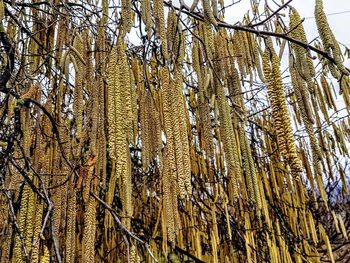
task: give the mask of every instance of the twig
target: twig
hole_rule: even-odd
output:
[[[126,234],[134,239],[138,242],[143,246],[144,246],[153,260],[154,262],[158,263],[158,261],[155,257],[150,249],[149,244],[138,237],[133,233],[130,231],[122,224],[120,219],[117,214],[116,210],[115,210],[112,208],[105,202],[92,192],[91,191],[91,195],[105,207],[111,214],[122,231]]]
[[[253,27],[255,27],[263,24],[270,19],[275,15],[281,10],[291,3],[294,0],[290,0],[288,1],[284,4],[282,5],[270,15],[263,20],[257,23],[253,24],[251,24],[251,23],[246,26]]]

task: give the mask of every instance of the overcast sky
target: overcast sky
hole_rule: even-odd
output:
[[[350,0],[323,0],[324,10],[326,14],[331,28],[337,40],[343,44],[350,48]],[[289,4],[297,9],[301,17],[306,19],[303,22],[308,41],[311,41],[318,36],[317,28],[315,23],[314,12],[315,0],[294,0]],[[240,2],[232,6],[225,14],[225,22],[232,24],[242,21],[244,14],[251,9],[250,0],[241,0]],[[278,7],[274,4],[272,0],[266,0],[272,10],[276,10]],[[350,67],[350,59],[346,59],[345,62],[346,66]],[[193,0],[184,0],[187,5],[190,6]],[[282,60],[282,66],[287,66],[284,60],[289,56],[285,56]],[[289,22],[288,16],[285,16],[284,20],[287,26]],[[173,5],[179,5],[177,0],[173,0]],[[261,3],[260,8],[263,8],[265,1],[260,1]],[[232,0],[225,0],[226,5],[232,2]],[[283,13],[287,13],[288,9],[284,9]],[[276,2],[280,3],[282,2],[277,0]]]
[[[350,46],[350,0],[323,0],[325,13],[328,14],[328,20],[331,27],[338,41],[339,41]],[[315,0],[293,0],[290,4],[297,9],[301,16],[305,18],[304,26],[309,40],[311,40],[317,36],[317,30],[314,18],[314,10]],[[241,2],[233,6],[230,10],[230,12],[226,12],[225,17],[225,21],[233,24],[241,20],[243,16],[247,11],[251,9],[250,4],[250,0],[241,0]],[[190,6],[192,4],[192,0],[185,0],[185,3]],[[267,1],[271,7],[274,7],[273,1]],[[229,4],[232,0],[225,0],[225,4]],[[178,0],[173,0],[174,5],[178,4]],[[262,4],[265,1],[261,1]],[[288,20],[287,16],[285,20]]]

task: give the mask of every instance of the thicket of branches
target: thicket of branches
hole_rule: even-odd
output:
[[[284,262],[346,262],[350,260],[347,248],[350,222],[348,193],[350,122],[350,85],[349,70],[344,66],[345,50],[336,40],[328,24],[321,0],[315,0],[315,17],[319,38],[308,40],[303,27],[303,21],[291,1],[251,1],[251,8],[240,22],[230,24],[225,22],[225,13],[236,12],[236,0],[194,0],[190,7],[182,1],[143,0],[61,1],[20,1],[0,0],[0,253],[0,262]]]

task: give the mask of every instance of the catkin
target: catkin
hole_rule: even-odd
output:
[[[23,190],[21,200],[21,207],[19,213],[17,217],[17,221],[20,233],[21,233],[23,238],[24,238],[24,245],[25,245],[26,235],[25,236],[27,214],[28,208],[28,202],[30,198],[31,192],[29,185],[25,184],[23,188]],[[23,257],[22,250],[22,245],[20,237],[17,235],[15,240],[14,251],[14,256],[15,262],[22,262]],[[30,179],[33,176],[29,176]],[[28,247],[24,246],[26,247],[27,250],[29,248]]]
[[[75,115],[75,119],[77,130],[76,136],[78,140],[82,139],[83,125],[83,110],[84,106],[83,93],[83,71],[84,73],[83,63],[82,59],[84,51],[84,47],[82,38],[80,34],[77,34],[74,40],[73,46],[75,51],[71,59],[75,58],[76,63],[73,63],[75,71],[75,78],[74,97],[74,101],[73,108]]]
[[[334,263],[335,263],[331,246],[328,235],[327,234],[322,224],[320,222],[319,227],[319,231],[320,239],[322,239],[326,246],[327,250],[328,257],[331,262]]]
[[[174,142],[174,138],[173,125],[171,116],[172,112],[171,99],[171,91],[169,70],[164,68],[162,71],[162,81],[164,97],[163,108],[164,120],[164,124],[166,136],[167,143],[164,152],[164,157],[161,159],[164,159],[163,183],[165,206],[164,204],[165,212],[165,218],[168,238],[169,242],[174,243],[175,241],[175,213],[177,210],[177,203],[176,198],[177,188],[173,185],[177,180],[175,155]]]
[[[25,239],[25,246],[26,246],[28,250],[30,250],[33,237],[34,226],[35,222],[36,204],[36,200],[35,193],[31,190],[30,190],[27,207],[26,221],[25,232],[24,231]],[[35,177],[34,181],[34,184],[37,185],[37,183],[35,183],[36,180],[37,182],[37,178]]]
[[[45,244],[44,247],[44,253],[41,257],[40,255],[40,263],[50,263],[50,253],[48,248]]]
[[[338,215],[337,218],[339,223],[340,229],[342,233],[344,238],[347,240],[348,240],[348,237],[347,230],[344,223],[343,219],[341,215]]]
[[[155,0],[153,8],[154,16],[158,25],[157,30],[158,37],[160,38],[162,47],[161,46],[162,53],[164,57],[166,60],[169,59],[169,55],[167,51],[168,50],[167,46],[166,33],[165,27],[164,8],[163,1],[161,0]]]
[[[167,40],[167,47],[170,55],[173,50],[173,46],[177,51],[176,39],[179,33],[177,27],[178,22],[177,21],[178,17],[177,19],[176,13],[174,10],[170,10],[168,14],[167,21],[167,30],[166,34]]]
[[[283,88],[280,70],[280,62],[271,44],[268,42],[263,58],[264,73],[268,88],[268,94],[272,108],[272,114],[276,128],[278,144],[282,155],[289,162],[292,171],[295,176],[300,179],[301,165],[298,156],[290,120]]]
[[[345,75],[349,75],[348,70],[344,67],[341,55],[341,51],[339,45],[336,40],[334,35],[329,26],[326,14],[324,13],[323,6],[323,0],[316,0],[315,9],[315,17],[317,28],[325,50],[332,53],[337,69],[333,68],[330,61],[328,65],[333,76],[338,79],[340,78],[340,74],[336,71],[338,70]]]
[[[337,111],[336,103],[335,102],[332,91],[331,90],[330,86],[324,75],[323,76],[322,74],[320,79],[322,88],[325,95],[325,101],[330,109],[335,109],[333,110]]]
[[[72,182],[70,182],[69,188],[67,209],[66,236],[66,252],[65,254],[66,262],[73,262],[75,261],[76,249],[76,215],[77,203],[75,191],[74,187]]]
[[[115,123],[116,117],[116,98],[118,98],[120,86],[119,81],[119,69],[118,71],[116,48],[112,48],[109,64],[108,80],[107,93],[107,106],[108,130],[110,156],[112,160],[116,160],[116,121]]]
[[[83,241],[83,261],[87,263],[91,263],[95,262],[94,258],[95,252],[95,242],[96,220],[96,202],[94,198],[90,197],[86,205],[86,210],[84,216],[84,220]],[[93,166],[92,168],[89,169],[93,169]]]
[[[235,136],[235,130],[234,130],[230,113],[230,109],[225,95],[224,87],[216,81],[214,81],[218,98],[219,114],[220,124],[221,122],[220,129],[220,133],[222,137],[224,151],[225,153],[225,158],[227,162],[228,176],[232,184],[234,197],[238,197],[238,181],[240,174],[240,167],[237,150],[238,150],[237,144]]]
[[[199,0],[193,0],[192,4],[189,10],[191,12],[193,12],[197,6],[199,2]]]
[[[148,36],[151,36],[152,30],[153,22],[151,14],[151,1],[149,0],[141,0],[141,16],[142,20],[145,25],[145,31],[147,32]]]
[[[296,56],[296,67],[298,72],[303,78],[306,82],[309,90],[312,94],[314,91],[314,84],[313,79],[315,76],[315,71],[312,60],[311,61],[310,55],[307,50],[299,45],[292,44],[293,49],[295,50]],[[299,13],[297,12],[295,8],[292,7],[290,17],[290,24],[291,36],[296,39],[304,43],[308,43],[306,36]]]
[[[33,233],[33,239],[35,240],[40,237],[39,236],[41,230],[42,222],[43,205],[42,203],[38,203],[37,205],[35,219]],[[40,242],[38,242],[32,247],[31,254],[31,262],[34,263],[38,263],[39,261],[39,254]],[[58,235],[55,236],[58,237]]]
[[[4,4],[3,0],[0,0],[0,21],[2,21],[4,19],[5,15]]]
[[[151,106],[151,97],[148,91],[141,91],[142,93],[140,97],[140,124],[141,132],[142,148],[141,155],[142,163],[144,171],[147,171],[151,160],[150,159],[150,130],[151,126],[150,119],[149,110]]]
[[[190,153],[188,140],[187,135],[187,127],[185,117],[185,107],[184,102],[182,96],[182,73],[180,69],[181,68],[177,68],[175,74],[175,78],[173,82],[172,93],[172,117],[174,118],[173,122],[174,138],[176,157],[177,170],[179,179],[179,183],[180,197],[184,198],[186,196],[186,192],[191,192],[191,184]]]
[[[210,23],[216,27],[218,26],[218,24],[213,12],[212,8],[210,4],[210,0],[202,0],[203,7],[204,11],[204,15],[205,19],[209,21]]]

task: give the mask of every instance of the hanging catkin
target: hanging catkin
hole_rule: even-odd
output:
[[[213,25],[217,27],[218,25],[215,17],[211,6],[210,4],[210,0],[202,0],[203,7],[204,11],[204,17]]]
[[[114,116],[110,116],[111,120],[115,123],[114,131],[115,141],[115,153],[114,153],[116,160],[109,182],[106,200],[108,204],[112,204],[114,197],[117,184],[117,179],[120,178],[122,182],[123,192],[122,200],[124,207],[123,211],[125,214],[128,227],[130,227],[131,205],[131,177],[129,165],[130,159],[130,155],[128,147],[127,139],[132,129],[132,121],[133,115],[131,111],[131,91],[130,72],[125,52],[125,46],[122,39],[120,38],[115,49],[112,54],[112,62],[111,66],[116,67],[109,70],[111,70],[110,74],[114,74],[109,78],[108,89],[112,89],[111,94],[114,98],[114,105],[108,106],[109,110],[114,110]],[[107,213],[106,218],[107,222],[110,222],[111,218]],[[110,227],[109,223],[106,224]],[[117,54],[119,55],[117,60]]]
[[[201,49],[199,46],[198,40],[194,38],[193,42],[192,53],[191,51],[192,56],[192,60],[194,71],[196,72],[198,84],[198,107],[200,122],[201,130],[204,135],[204,143],[206,154],[209,158],[209,159],[213,160],[214,154],[214,150],[212,130],[211,124],[210,111],[207,98],[205,92],[204,87],[204,83],[202,75],[201,58]]]
[[[171,116],[172,112],[171,97],[170,74],[168,69],[164,68],[162,70],[162,85],[164,96],[163,108],[164,118],[164,125],[166,136],[166,145],[164,151],[164,157],[162,158],[164,161],[163,178],[163,182],[165,218],[168,239],[173,245],[175,241],[175,225],[177,209],[177,197],[178,189],[176,185],[174,186],[177,179],[176,163],[175,159],[174,138],[173,125]]]
[[[184,101],[182,95],[182,73],[178,65],[175,74],[175,79],[173,80],[172,95],[172,111],[173,123],[174,139],[176,158],[177,174],[178,172],[179,191],[180,197],[183,198],[186,196],[186,192],[191,192],[191,180],[190,157],[190,153],[188,140],[187,135],[187,127],[185,117],[185,108]]]
[[[152,32],[151,29],[152,31],[153,22],[151,12],[151,1],[149,0],[141,0],[141,16],[142,20],[145,25],[145,31],[146,31],[148,36],[150,36]]]
[[[301,165],[299,160],[292,129],[283,88],[280,70],[280,63],[278,57],[273,48],[271,40],[268,38],[266,49],[263,56],[263,63],[264,73],[268,89],[268,94],[272,109],[272,115],[276,129],[278,145],[282,155],[289,163],[293,174],[300,179]]]
[[[178,19],[175,11],[174,10],[170,10],[168,14],[167,21],[167,33],[166,31],[167,43],[168,52],[170,55],[173,50],[173,46],[175,50],[173,51],[177,51],[178,47],[176,44],[176,38],[177,38],[179,33],[178,30],[177,26],[178,24]],[[174,53],[174,57],[176,58],[176,56]]]
[[[76,136],[78,140],[82,140],[83,118],[83,110],[84,106],[83,95],[83,73],[84,71],[82,57],[83,57],[84,49],[83,40],[81,35],[77,34],[74,39],[73,47],[75,51],[72,53],[73,55],[72,59],[75,58],[76,63],[73,63],[75,71],[75,76],[74,97],[74,101],[73,108],[75,115],[75,119],[77,130]]]
[[[121,0],[121,11],[122,27],[124,31],[124,33],[130,32],[131,29],[133,25],[133,12],[131,7],[132,3],[131,1],[127,0]]]
[[[312,94],[314,91],[314,84],[313,79],[315,76],[315,71],[311,57],[307,50],[299,45],[292,44],[293,49],[295,50],[296,56],[295,61],[296,59],[296,68],[298,72],[306,82],[309,90]],[[299,13],[297,12],[295,8],[291,8],[290,23],[291,36],[296,39],[304,43],[308,43]],[[304,95],[307,96],[307,94]]]
[[[37,205],[35,219],[33,233],[33,239],[36,240],[39,238],[40,230],[41,232],[42,221],[43,205],[42,203],[38,203]],[[31,254],[31,262],[34,263],[38,263],[39,261],[39,254],[40,242],[39,240],[33,247],[32,245]]]
[[[234,196],[230,197],[231,199],[238,196],[238,183],[240,175],[240,167],[237,150],[238,151],[237,143],[231,117],[230,110],[225,94],[224,87],[215,79],[214,84],[216,91],[219,110],[220,128],[220,132],[222,139],[223,146],[225,154],[225,158],[227,163],[227,171],[229,180],[232,184],[233,194]]]
[[[155,19],[158,26],[157,27],[157,32],[159,39],[160,37],[162,48],[161,46],[162,53],[165,59],[169,59],[169,55],[167,51],[168,50],[167,45],[166,34],[165,25],[164,8],[163,1],[161,0],[156,0],[154,1],[153,10]]]
[[[332,52],[333,57],[337,67],[336,69],[331,61],[327,63],[330,70],[334,78],[339,79],[341,75],[340,76],[340,72],[345,75],[349,75],[348,70],[344,67],[341,55],[341,51],[338,42],[337,42],[333,33],[329,26],[326,14],[324,13],[323,6],[323,0],[316,0],[315,9],[315,16],[317,28],[323,45],[326,52]]]
[[[132,110],[133,110],[132,105],[132,94],[134,91],[133,83],[131,83],[131,74],[127,56],[126,55],[126,45],[120,37],[117,46],[118,61],[119,71],[119,75],[121,87],[121,92],[122,96],[121,99],[125,114],[124,117],[125,120],[123,126],[125,130],[127,141],[131,143],[133,142],[133,120],[134,116]]]
[[[86,205],[86,209],[84,214],[84,218],[83,243],[83,261],[88,263],[92,263],[96,261],[94,260],[95,250],[95,246],[96,216],[96,203],[95,199],[91,196],[88,196],[88,199]],[[91,166],[88,171],[88,176],[90,176],[91,177],[94,170],[94,166]],[[89,186],[88,191],[91,190]]]
[[[333,93],[329,84],[324,75],[322,74],[320,78],[322,88],[325,95],[325,101],[329,108],[334,110],[337,111],[337,107],[333,96]]]
[[[150,155],[150,138],[151,122],[150,118],[149,111],[151,108],[151,96],[148,91],[141,91],[139,106],[140,104],[140,125],[141,131],[142,149],[141,154],[142,164],[144,171],[147,171],[151,160]]]
[[[116,99],[121,95],[120,92],[119,71],[117,63],[117,57],[116,53],[117,53],[116,47],[114,47],[111,52],[109,64],[107,95],[107,106],[108,130],[108,139],[110,156],[112,160],[116,160],[116,121],[115,123],[117,113],[116,108],[117,104],[116,103]]]
[[[44,245],[44,253],[41,257],[40,255],[40,263],[50,263],[50,252],[47,246],[48,245]]]
[[[3,0],[0,0],[0,21],[2,21],[4,19],[5,15],[4,4]]]
[[[29,204],[28,204],[30,197],[33,193],[30,187],[27,183],[25,183],[23,189],[21,200],[21,207],[17,219],[19,230],[23,238],[24,245],[28,252],[29,246],[28,248],[25,244],[27,239],[26,234],[26,223],[27,215]],[[22,250],[22,245],[20,237],[17,234],[16,236],[14,248],[14,256],[15,262],[22,262],[23,257]],[[31,179],[33,178],[31,173],[31,175],[29,175],[30,180]]]

